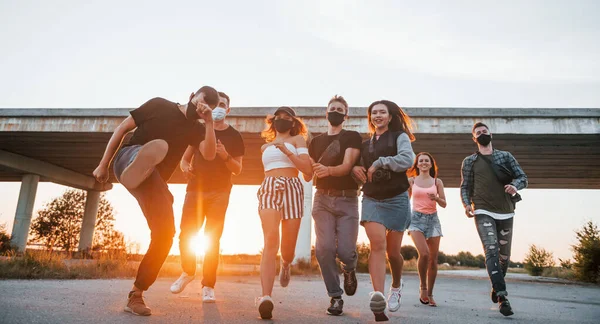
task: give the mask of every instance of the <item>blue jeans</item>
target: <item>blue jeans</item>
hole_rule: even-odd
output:
[[[509,260],[511,252],[511,248],[513,229],[513,218],[502,220],[497,220],[485,214],[477,214],[475,217],[475,223],[485,252],[486,266],[492,285],[498,296],[507,296],[506,285],[504,278],[508,269]]]
[[[230,191],[206,192],[188,191],[186,195],[183,209],[179,242],[181,257],[181,262],[183,271],[190,275],[194,275],[196,271],[196,257],[194,249],[190,244],[191,238],[196,235],[206,220],[204,233],[208,240],[208,248],[205,252],[203,264],[203,276],[202,285],[214,288],[216,281],[216,275],[219,261],[220,241],[224,226],[226,211],[228,206],[230,194]]]
[[[314,198],[312,216],[315,222],[316,245],[315,250],[316,255],[326,287],[329,297],[336,297],[341,296],[344,292],[340,286],[339,269],[336,262],[336,256],[340,259],[344,271],[349,272],[355,270],[357,262],[357,256],[356,247],[359,223],[358,206],[358,197],[337,197],[324,194],[317,191]]]
[[[166,181],[160,176],[159,172],[155,169],[146,180],[136,188],[128,191],[135,197],[138,202],[147,221],[148,226],[151,231],[151,239],[149,247],[139,266],[134,285],[141,290],[146,290],[154,283],[163,264],[171,248],[175,234],[174,215],[172,206],[173,202],[173,197],[168,188]],[[136,145],[122,148],[119,150],[114,160],[113,168],[117,179],[119,180],[123,171],[133,160],[142,146]]]

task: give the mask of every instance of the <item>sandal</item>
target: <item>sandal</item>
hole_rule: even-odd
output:
[[[437,305],[433,298],[433,295],[430,295],[428,296],[429,306],[433,307],[437,307]]]
[[[422,304],[426,305],[430,303],[430,301],[428,297],[427,297],[424,299],[419,296],[419,300]],[[421,288],[420,291],[420,293],[424,291],[427,292],[427,291],[426,287],[425,289]]]

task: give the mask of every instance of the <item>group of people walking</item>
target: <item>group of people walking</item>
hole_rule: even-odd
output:
[[[363,141],[359,132],[343,129],[350,108],[342,96],[333,96],[324,113],[328,123],[327,131],[308,142],[308,128],[292,107],[278,107],[272,115],[267,116],[265,129],[261,134],[266,143],[261,147],[265,177],[257,193],[258,209],[264,237],[264,247],[260,264],[261,293],[256,302],[261,319],[272,318],[275,303],[272,294],[278,267],[280,286],[287,287],[291,279],[291,269],[303,211],[304,191],[300,176],[306,181],[314,180],[316,188],[312,210],[316,236],[316,256],[330,301],[326,311],[330,315],[343,315],[343,294],[354,296],[358,284],[356,275],[357,255],[356,247],[359,225],[364,227],[370,243],[368,266],[373,289],[369,294],[369,306],[377,321],[388,321],[387,311],[394,312],[401,308],[403,258],[400,251],[405,231],[411,236],[419,253],[420,303],[436,307],[433,292],[437,271],[437,258],[442,231],[436,206],[446,207],[443,181],[437,177],[437,165],[432,154],[425,152],[414,154],[411,143],[415,140],[411,119],[395,102],[384,100],[372,102],[367,111],[369,138]],[[116,178],[137,199],[151,231],[150,246],[139,267],[125,310],[137,315],[151,315],[142,295],[155,281],[172,245],[175,233],[173,199],[166,183],[178,164],[188,180],[179,238],[182,274],[171,286],[171,292],[180,293],[196,276],[196,257],[189,242],[203,225],[210,246],[204,257],[202,283],[203,302],[214,302],[220,240],[232,185],[231,176],[241,172],[245,148],[241,134],[225,121],[230,109],[230,97],[206,85],[190,95],[188,103],[183,105],[160,98],[152,99],[133,111],[115,130],[94,175],[100,183],[108,180],[111,160]],[[513,314],[504,280],[509,260],[515,202],[521,199],[516,191],[527,187],[527,177],[511,153],[492,149],[490,129],[484,123],[476,123],[471,133],[479,151],[463,160],[461,194],[467,217],[473,217],[485,251],[486,265],[492,284],[491,298],[505,317]],[[392,282],[386,298],[385,293],[386,258],[391,266]],[[136,129],[126,144],[120,145],[126,134]],[[362,201],[360,214],[358,200],[362,190]],[[277,265],[277,255],[280,250],[280,261]],[[341,287],[340,272],[344,279]]]

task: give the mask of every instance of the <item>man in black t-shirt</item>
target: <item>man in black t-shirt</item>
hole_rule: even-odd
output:
[[[172,293],[179,293],[185,289],[186,285],[195,278],[196,266],[196,256],[191,241],[198,232],[206,219],[204,234],[208,238],[203,264],[203,302],[215,303],[214,289],[219,259],[220,240],[223,230],[226,212],[232,186],[231,177],[240,173],[242,168],[242,158],[245,152],[244,142],[240,133],[224,121],[230,110],[230,99],[225,93],[219,92],[220,100],[218,107],[213,110],[214,129],[217,141],[217,157],[212,160],[206,158],[198,149],[189,147],[181,161],[181,168],[189,180],[183,209],[179,242],[182,268],[183,272],[180,277],[171,287]]]
[[[326,115],[329,122],[327,133],[322,134],[314,138],[309,145],[309,154],[313,162],[313,167],[317,191],[314,198],[312,216],[315,222],[316,244],[316,255],[326,287],[328,294],[331,298],[327,313],[331,315],[341,315],[343,311],[343,301],[341,297],[344,292],[349,296],[354,295],[357,285],[355,270],[357,259],[356,247],[359,223],[358,202],[358,186],[349,173],[359,158],[362,139],[358,132],[343,130],[343,123],[348,117],[348,104],[342,96],[333,96],[328,105]],[[336,255],[340,260],[343,266],[344,280],[344,290],[340,288],[339,269],[336,263]]]
[[[162,98],[153,98],[135,110],[115,130],[107,145],[103,158],[93,173],[99,182],[107,182],[109,174],[108,169],[114,155],[113,169],[116,177],[137,200],[142,210],[151,231],[151,241],[148,249],[139,266],[135,282],[129,294],[125,310],[136,315],[151,315],[151,310],[145,304],[142,295],[154,282],[171,248],[175,231],[173,209],[173,197],[168,188],[167,182],[188,146],[198,149],[209,159],[214,158],[217,150],[212,117],[212,109],[218,104],[219,98],[217,91],[211,87],[205,86],[191,95],[187,105],[180,105]],[[125,145],[116,152],[125,135],[135,128],[133,135]],[[198,119],[204,119],[204,125],[200,123]]]

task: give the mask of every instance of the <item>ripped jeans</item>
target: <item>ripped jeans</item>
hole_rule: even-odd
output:
[[[492,285],[498,296],[505,296],[507,295],[504,277],[506,274],[510,257],[513,228],[513,217],[505,220],[497,220],[485,214],[477,214],[475,217],[475,223],[485,252],[486,266]]]

